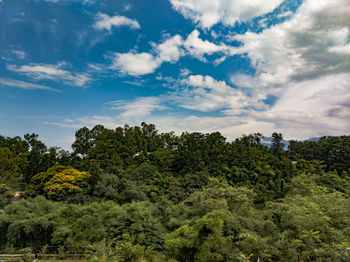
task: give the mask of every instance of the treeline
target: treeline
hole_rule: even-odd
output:
[[[34,133],[12,138],[0,137],[0,253],[17,253],[29,249],[33,252],[53,252],[84,253],[99,261],[258,261],[350,261],[350,136],[334,137],[324,137],[316,142],[307,141],[303,142],[290,141],[288,150],[284,151],[282,134],[272,133],[272,147],[262,145],[263,136],[258,133],[243,136],[229,143],[220,133],[184,133],[178,136],[173,133],[159,133],[154,125],[142,123],[140,127],[119,127],[113,130],[98,125],[91,129],[83,128],[77,131],[72,152],[46,147]],[[21,192],[22,200],[13,202],[14,192]]]

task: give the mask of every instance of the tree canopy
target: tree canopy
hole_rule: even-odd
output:
[[[230,142],[218,132],[206,134],[196,132],[177,135],[173,133],[160,133],[153,124],[142,123],[141,126],[127,126],[108,129],[100,125],[90,129],[86,127],[77,130],[71,153],[55,147],[49,148],[39,140],[38,134],[27,134],[22,137],[0,137],[0,253],[15,253],[27,247],[33,252],[80,253],[101,261],[258,261],[350,261],[350,136],[323,137],[316,141],[289,141],[288,150],[284,144],[282,134],[275,132],[271,135],[271,147],[263,145],[264,136],[259,133],[245,135]],[[14,199],[15,194],[21,194],[21,200]]]

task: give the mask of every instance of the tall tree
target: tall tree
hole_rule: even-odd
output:
[[[271,147],[273,151],[276,155],[284,148],[283,137],[281,133],[274,132],[272,135],[272,143]]]

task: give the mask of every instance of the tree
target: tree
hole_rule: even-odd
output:
[[[132,237],[134,246],[137,244],[142,246],[151,247],[158,251],[164,250],[164,244],[165,228],[160,222],[159,216],[155,214],[157,210],[153,204],[149,202],[135,202],[137,203],[126,204],[121,207],[116,207],[112,210],[110,210],[110,219],[104,223],[108,226],[107,239],[110,240],[115,245],[124,240],[124,234],[128,234]]]
[[[51,154],[47,154],[48,149],[47,148],[44,143],[43,143],[39,140],[38,139],[38,135],[33,133],[34,134],[25,134],[24,137],[28,144],[29,144],[29,148],[30,150],[28,156],[27,154],[27,159],[28,161],[26,166],[25,179],[27,183],[29,182],[32,177],[36,174],[45,170],[51,166],[52,162]]]
[[[13,198],[13,193],[10,187],[6,186],[6,184],[1,184],[0,182],[0,209],[4,208],[6,205],[10,203]]]
[[[31,180],[31,185],[27,189],[27,194],[34,195],[42,194],[51,199],[60,201],[69,199],[73,200],[74,198],[81,197],[88,192],[89,186],[89,180],[91,176],[88,172],[80,171],[68,166],[62,166],[58,165],[50,168],[45,172],[42,172],[34,176]]]
[[[70,197],[74,197],[78,193],[82,193],[86,195],[89,184],[89,180],[91,176],[89,173],[83,171],[81,172],[73,168],[67,168],[57,173],[45,184],[44,189],[45,194],[51,199],[56,200],[64,200]]]
[[[284,148],[283,137],[281,133],[277,133],[275,131],[272,135],[272,143],[271,147],[275,155],[279,155],[277,154]]]
[[[19,168],[20,158],[16,156],[7,148],[1,148],[0,146],[0,184],[4,183],[14,188],[19,187],[19,184],[21,180],[21,177],[19,173]]]
[[[86,127],[84,127],[75,132],[75,141],[72,145],[72,147],[74,151],[75,154],[79,154],[83,156],[86,156],[88,153],[89,149],[91,149],[93,147],[94,139],[96,135],[96,133]]]
[[[225,234],[224,225],[230,215],[229,213],[221,210],[214,211],[197,220],[192,224],[185,225],[167,235],[166,242],[166,247],[170,256],[180,261],[222,261],[233,260],[234,256],[233,247],[233,236]]]
[[[51,235],[54,229],[54,224],[53,220],[55,217],[55,213],[60,205],[61,204],[48,201],[42,197],[36,197],[38,198],[18,201],[6,206],[3,213],[0,213],[0,219],[1,237],[5,237],[6,241],[1,243],[0,244],[3,248],[12,246],[18,250],[25,248],[32,248],[33,252],[39,252],[43,246],[51,243]]]

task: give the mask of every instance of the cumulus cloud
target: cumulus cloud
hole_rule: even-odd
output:
[[[253,98],[249,97],[240,90],[231,87],[224,81],[220,81],[216,80],[210,76],[196,75],[190,75],[180,81],[181,86],[186,86],[170,95],[172,100],[176,102],[178,106],[185,108],[206,112],[208,111],[219,110],[224,114],[229,115],[239,115],[246,111],[248,107],[251,108],[264,108],[267,106],[261,101],[253,101]]]
[[[0,78],[0,85],[11,87],[14,87],[18,88],[31,90],[34,89],[48,90],[51,91],[60,92],[59,90],[46,86],[33,83],[26,82],[12,79]]]
[[[106,30],[111,31],[112,27],[115,26],[115,27],[126,26],[130,27],[132,29],[141,29],[140,25],[136,20],[128,18],[124,16],[120,16],[118,15],[114,16],[110,16],[106,14],[100,13],[99,12],[96,16],[96,20],[97,20],[94,26],[97,30]]]
[[[165,40],[159,44],[152,44],[153,46],[152,54],[146,52],[138,53],[131,51],[127,53],[115,53],[111,67],[111,68],[133,76],[137,76],[152,73],[165,62],[176,63],[182,56],[189,55],[194,57],[202,61],[206,61],[204,55],[211,55],[215,53],[221,53],[225,55],[236,53],[236,50],[223,44],[218,45],[208,41],[200,39],[198,30],[195,30],[188,35],[188,37],[184,40],[180,35],[176,35]]]
[[[350,74],[339,74],[326,76],[321,78],[302,82],[287,90],[274,106],[266,110],[249,110],[243,115],[239,115],[237,111],[219,116],[205,116],[169,114],[165,115],[151,114],[157,110],[163,110],[163,103],[177,103],[172,96],[166,97],[158,97],[142,98],[131,101],[116,101],[116,110],[121,110],[120,114],[113,116],[89,116],[75,120],[65,120],[57,123],[47,123],[60,126],[77,128],[85,126],[92,127],[97,124],[102,124],[109,128],[113,128],[125,124],[138,125],[143,121],[155,124],[163,132],[174,131],[179,134],[184,131],[195,132],[210,132],[219,131],[229,139],[233,139],[244,134],[259,132],[268,135],[275,131],[283,133],[285,139],[306,139],[311,137],[329,135],[346,135],[350,129]],[[215,80],[207,76],[191,76],[184,80],[195,86],[210,89],[220,89],[221,97],[225,97],[225,90],[229,88],[225,82]],[[207,111],[221,106],[209,104],[202,107],[195,100],[194,104],[194,110]],[[225,100],[218,100],[226,104]],[[113,103],[108,106],[114,107]],[[205,99],[200,102],[205,103]]]
[[[204,55],[207,55],[205,54],[211,55],[211,54],[220,52],[225,54],[229,52],[230,52],[230,48],[224,44],[217,45],[207,40],[203,40],[199,38],[199,32],[198,30],[194,30],[187,38],[183,45],[189,55],[195,57],[200,60],[204,60],[205,62]]]
[[[231,76],[231,83],[242,88],[249,88],[261,96],[265,96],[270,93],[279,96],[277,103],[268,110],[257,112],[252,110],[248,127],[255,126],[271,130],[278,129],[290,138],[306,138],[313,136],[346,134],[350,128],[350,74],[350,2],[343,0],[325,1],[307,0],[300,7],[295,15],[289,20],[258,33],[248,32],[243,35],[237,35],[232,38],[241,41],[243,45],[239,48],[239,52],[247,54],[251,61],[251,65],[257,70],[255,76],[240,74]]]
[[[332,135],[343,135],[348,133],[350,129],[350,74],[342,74],[330,75],[311,80],[305,81],[288,88],[274,106],[269,110],[261,112],[251,112],[251,117],[260,122],[270,123],[275,128],[283,131],[285,135],[291,138],[301,136],[306,139],[313,136]]]
[[[181,36],[180,35],[176,35],[166,40],[162,43],[158,45],[154,45],[155,52],[157,53],[159,63],[166,62],[174,63],[178,61],[180,57],[184,55],[184,51],[180,48],[183,44],[183,40]]]
[[[270,0],[268,1],[254,0],[182,0],[170,0],[171,3],[174,9],[181,13],[186,18],[191,19],[194,23],[198,23],[203,28],[208,28],[220,22],[226,25],[233,25],[238,21],[246,21],[258,16],[271,12],[283,2],[283,0]]]
[[[194,75],[189,70],[180,75],[180,79],[173,81],[179,85],[170,94],[157,98],[139,98],[143,105],[135,103],[138,100],[117,102],[115,106],[119,114],[107,119],[100,116],[102,120],[112,124],[122,123],[137,124],[143,121],[154,123],[162,131],[200,131],[205,132],[220,131],[230,140],[245,133],[260,132],[269,136],[273,131],[283,132],[285,139],[305,139],[316,136],[349,134],[350,127],[350,2],[346,0],[305,0],[295,14],[285,13],[290,19],[259,32],[260,33],[248,32],[242,35],[234,35],[229,39],[241,41],[241,47],[230,47],[226,44],[217,44],[201,39],[197,29],[184,39],[177,35],[169,38],[159,44],[154,44],[151,53],[130,53],[142,61],[137,65],[142,69],[130,67],[127,61],[121,61],[115,68],[129,74],[140,75],[154,72],[164,62],[176,63],[182,56],[189,55],[203,60],[212,54],[217,53],[227,56],[234,54],[246,55],[250,59],[252,67],[256,69],[255,75],[236,74],[231,77],[231,81],[236,87],[207,75]],[[188,3],[192,1],[173,1],[173,5],[177,2],[181,8],[193,11],[187,16],[206,28],[218,22],[229,24],[231,20],[225,20],[230,14],[215,16],[217,8],[212,8],[215,19],[211,20],[199,11],[196,3],[183,7],[183,3]],[[202,114],[190,115],[186,112],[182,118],[179,114],[154,114],[168,104],[172,104],[177,111],[183,108],[201,111]],[[263,102],[270,93],[278,97],[275,104],[268,106]],[[83,118],[80,122],[85,124],[89,121],[96,121],[97,116]],[[204,113],[219,109],[221,115],[209,116]],[[132,60],[136,58],[131,56],[126,60]],[[244,15],[234,17],[244,19]],[[120,58],[117,53],[115,63]],[[160,80],[167,79],[163,75]],[[217,2],[213,0],[208,5]],[[270,5],[265,0],[264,4]]]
[[[92,79],[86,74],[75,74],[61,68],[66,64],[64,63],[60,63],[56,65],[30,63],[32,64],[19,66],[13,65],[7,65],[7,69],[14,72],[18,72],[25,75],[37,80],[46,79],[57,81],[63,81],[69,84],[79,86],[83,86]]]
[[[136,53],[131,52],[123,54],[117,53],[115,54],[114,61],[112,65],[111,64],[111,69],[118,70],[123,73],[126,73],[130,75],[135,76],[153,73],[157,67],[158,68],[160,64],[158,60],[154,56],[150,54],[145,52],[141,53]]]
[[[257,72],[256,77],[238,75],[232,77],[232,82],[240,86],[250,87],[250,85],[255,85],[265,87],[279,87],[296,83],[306,80],[313,79],[328,74],[341,73],[350,71],[350,2],[346,0],[323,1],[313,0],[307,0],[301,6],[296,14],[289,20],[285,22],[274,26],[259,33],[248,32],[243,35],[237,35],[232,38],[241,41],[243,45],[238,52],[246,53],[251,60],[252,66],[256,68]]]

